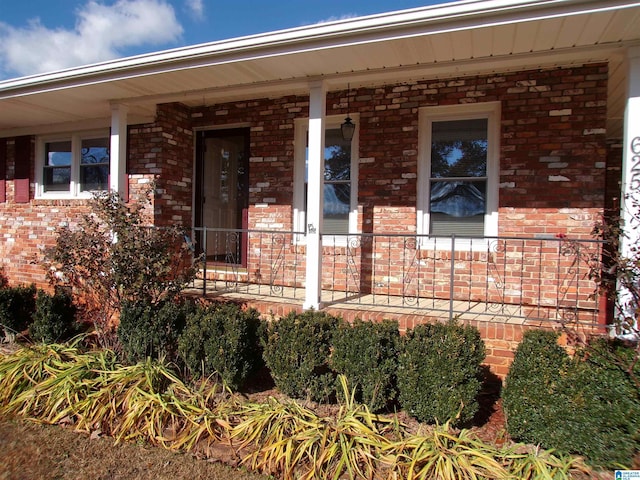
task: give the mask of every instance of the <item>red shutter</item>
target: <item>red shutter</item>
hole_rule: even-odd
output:
[[[7,152],[7,139],[0,139],[0,203],[6,202],[6,174]]]
[[[31,144],[31,136],[22,136],[15,139],[15,176],[14,183],[15,193],[14,195],[16,203],[28,203],[30,198]]]

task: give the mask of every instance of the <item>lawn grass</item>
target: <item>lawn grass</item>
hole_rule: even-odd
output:
[[[161,448],[125,442],[114,446],[114,438],[104,437],[91,439],[88,435],[75,432],[71,429],[53,425],[42,425],[25,420],[10,418],[0,418],[0,480],[83,480],[87,479],[104,480],[172,480],[205,478],[215,480],[266,480],[267,477],[217,463],[200,460],[188,454],[174,453]]]

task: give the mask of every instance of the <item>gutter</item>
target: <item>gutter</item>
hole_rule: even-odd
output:
[[[335,48],[412,36],[432,34],[529,21],[627,8],[640,6],[640,2],[613,0],[467,0],[439,5],[380,14],[242,37],[136,56],[53,72],[12,79],[0,82],[0,99],[57,89],[123,79],[167,71],[203,66],[326,48]]]

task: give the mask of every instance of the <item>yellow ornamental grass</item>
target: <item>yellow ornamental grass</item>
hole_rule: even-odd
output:
[[[412,480],[441,479],[504,479],[513,478],[501,463],[495,457],[496,449],[472,437],[469,431],[463,430],[457,434],[452,431],[448,423],[444,425],[433,427],[429,433],[410,436],[400,441],[388,444],[385,449],[385,461],[390,464],[392,470],[399,473],[401,478]]]
[[[282,402],[272,398],[261,404],[243,402],[215,383],[203,381],[193,388],[184,384],[165,363],[148,360],[129,367],[120,365],[112,351],[82,352],[77,342],[69,346],[57,345],[29,347],[0,358],[0,414],[18,415],[49,423],[72,423],[79,431],[103,433],[114,437],[116,442],[139,439],[169,449],[210,455],[212,445],[232,448],[245,466],[284,479],[416,479],[458,480],[463,479],[570,479],[575,474],[588,475],[589,471],[580,458],[556,456],[551,452],[521,445],[498,448],[480,441],[467,430],[455,431],[447,424],[426,429],[418,434],[409,433],[396,416],[384,417],[372,414],[366,406],[356,404],[344,377],[338,377],[346,400],[335,416],[323,417],[293,400]]]

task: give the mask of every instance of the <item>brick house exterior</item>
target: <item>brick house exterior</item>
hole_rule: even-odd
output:
[[[459,74],[456,62],[432,75],[427,64],[419,75],[399,71],[396,79],[359,72],[347,86],[343,82],[321,86],[319,103],[313,86],[305,92],[280,87],[267,94],[237,86],[241,93],[217,94],[214,100],[198,100],[180,101],[178,91],[145,101],[153,110],[138,123],[131,113],[137,102],[132,96],[126,119],[126,142],[114,149],[114,113],[111,117],[111,174],[114,178],[114,157],[124,171],[125,185],[118,190],[131,199],[150,184],[155,185],[152,216],[154,225],[178,224],[192,229],[198,208],[196,190],[198,132],[240,128],[248,132],[248,204],[244,229],[294,231],[302,227],[296,223],[296,166],[300,125],[309,126],[308,150],[312,150],[314,109],[321,111],[321,118],[345,117],[345,112],[356,118],[357,134],[356,204],[355,231],[359,234],[423,235],[420,229],[421,163],[422,115],[442,107],[472,108],[490,106],[499,112],[497,127],[497,169],[492,173],[496,188],[495,237],[590,239],[592,226],[621,195],[618,185],[627,164],[624,143],[637,125],[611,132],[613,112],[619,97],[612,97],[612,79],[616,81],[619,65],[594,46],[593,51],[566,62],[534,60],[502,68],[474,68]],[[69,131],[69,123],[44,127],[37,122],[18,124],[3,116],[0,126],[0,263],[11,282],[47,285],[41,261],[42,250],[55,242],[57,227],[76,225],[80,216],[88,212],[87,198],[51,198],[41,192],[42,145],[52,133]],[[487,361],[500,376],[505,374],[514,348],[528,325],[469,320],[480,328],[488,348]],[[309,264],[314,244],[310,236],[304,244],[289,244],[282,259],[290,277],[282,283],[311,289]],[[335,251],[346,246],[324,245],[319,239],[319,289],[347,283],[347,262],[336,266]],[[399,260],[390,246],[387,254],[376,254],[378,261],[389,266],[383,277],[371,272],[371,289],[400,294],[407,277],[391,271]],[[328,309],[349,318],[397,318],[404,330],[428,318],[428,314],[338,310],[329,304]],[[438,289],[436,278],[449,276],[450,259],[418,275],[422,285],[431,282],[435,297],[447,298],[449,283]],[[266,267],[250,257],[259,247],[249,241],[246,273],[248,281],[257,281]],[[520,287],[519,301],[556,294],[538,282]],[[536,269],[558,269],[557,252],[542,252]],[[12,87],[0,82],[0,104],[11,101]],[[265,304],[262,311],[284,313],[287,305]],[[626,64],[638,65],[637,50],[625,52]],[[588,2],[567,2],[575,6],[574,15],[586,10]],[[360,273],[366,268],[364,246],[356,266]],[[315,307],[312,293],[299,308]],[[484,272],[472,272],[468,275],[482,277],[476,289],[486,281]],[[481,258],[487,252],[470,250],[466,255]],[[418,253],[418,264],[428,264],[428,255]],[[625,79],[629,84],[640,83],[637,73]],[[635,22],[640,16],[635,6],[629,18]],[[592,286],[588,284],[580,295],[587,296]],[[617,41],[614,48],[625,48],[626,42]],[[527,271],[526,263],[515,268]],[[446,260],[446,247],[439,255]],[[628,7],[619,1],[618,10]]]

